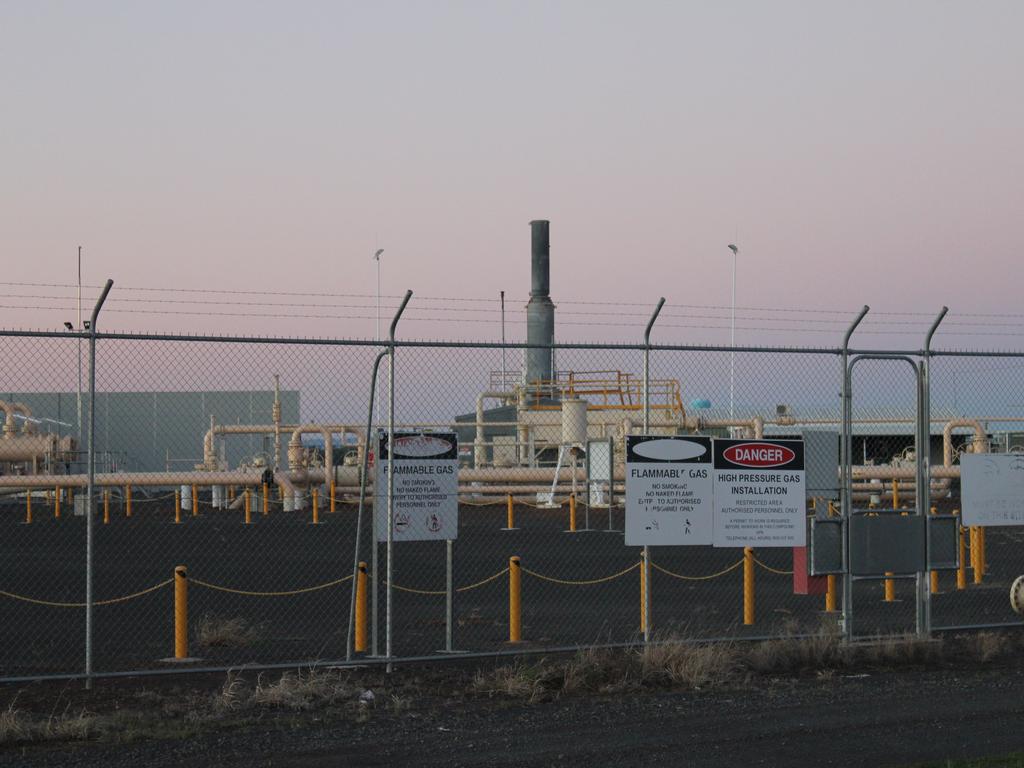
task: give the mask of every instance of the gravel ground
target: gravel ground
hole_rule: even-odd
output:
[[[219,730],[180,740],[151,740],[125,744],[93,743],[76,746],[16,748],[0,752],[0,764],[14,766],[146,766],[153,768],[185,765],[326,767],[331,766],[706,766],[904,766],[918,761],[996,755],[1024,749],[1021,725],[1024,708],[1024,661],[1009,660],[964,670],[956,667],[757,681],[756,685],[710,691],[642,692],[611,696],[567,696],[551,701],[527,704],[500,698],[473,697],[456,703],[443,699],[414,699],[411,708],[398,712],[380,704],[360,718],[351,716],[319,721],[315,714],[268,718],[266,722],[232,730]]]

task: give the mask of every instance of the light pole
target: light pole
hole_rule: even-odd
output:
[[[506,374],[506,351],[504,345],[506,341],[505,330],[505,293],[503,289],[500,293],[501,327],[502,357],[501,374],[501,384],[499,389],[503,390],[507,389]]]
[[[373,257],[376,262],[377,274],[376,309],[376,339],[379,344],[381,339],[380,332],[380,312],[381,290],[381,269],[380,258],[383,253],[383,249],[377,249]],[[378,397],[377,402],[377,422],[380,423],[380,402]]]
[[[730,366],[730,419],[734,419],[734,393],[735,371],[735,325],[736,303],[736,275],[738,247],[734,244],[729,244],[728,247],[732,254],[732,299],[731,303]]]
[[[78,372],[77,379],[77,439],[79,450],[82,443],[82,367],[81,344],[81,336],[77,341]],[[78,317],[77,330],[82,331],[82,291],[81,268],[81,257],[82,247],[78,246],[77,282],[78,284]]]

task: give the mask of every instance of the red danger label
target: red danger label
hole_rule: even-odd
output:
[[[784,465],[792,461],[795,457],[795,452],[788,447],[767,443],[758,443],[754,442],[731,446],[723,451],[723,456],[733,464],[750,467],[774,467]]]

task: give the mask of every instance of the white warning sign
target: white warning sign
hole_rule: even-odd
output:
[[[717,547],[801,547],[806,545],[806,512],[804,446],[801,439],[715,439],[714,444],[714,529],[713,544]]]
[[[378,541],[386,541],[388,533],[388,458],[391,453],[394,468],[393,541],[414,541],[456,539],[458,531],[458,448],[456,434],[450,433],[401,432],[394,434],[393,452],[389,450],[387,433],[380,433],[375,461],[375,528]]]
[[[1024,454],[965,454],[960,457],[961,469],[962,523],[966,526],[999,526],[1024,525]]]
[[[627,436],[625,492],[626,500],[625,545],[706,545],[712,542],[712,439],[698,436]]]

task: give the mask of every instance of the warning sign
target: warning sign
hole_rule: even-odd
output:
[[[798,547],[806,545],[806,520],[804,444],[800,439],[761,439],[757,440],[715,439],[714,444],[714,498],[715,506],[713,542],[715,547]]]
[[[393,541],[414,541],[456,539],[458,531],[458,448],[456,435],[452,433],[403,432],[394,434],[393,452],[389,450],[387,433],[379,434],[375,466],[375,526],[378,541],[387,541],[388,509],[387,501],[389,452],[394,466]]]
[[[962,521],[965,526],[995,526],[1024,525],[1024,455],[1015,454],[963,454],[960,459],[961,467]]]
[[[704,545],[712,543],[712,440],[706,437],[676,436],[627,436],[625,545]]]

